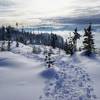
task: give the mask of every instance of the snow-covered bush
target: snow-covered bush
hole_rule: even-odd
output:
[[[5,42],[2,41],[0,44],[0,51],[5,51],[5,46],[4,48]]]
[[[41,49],[39,47],[35,47],[34,45],[32,52],[35,54],[40,54],[41,53]]]

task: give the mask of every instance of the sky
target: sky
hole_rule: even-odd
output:
[[[58,24],[76,23],[82,23],[94,21],[92,22],[95,23],[100,24],[100,0],[0,0],[0,25],[11,24],[15,24],[17,21],[19,24],[20,25],[34,25],[32,26],[38,25],[42,25],[46,24],[51,25],[56,24],[60,25]]]

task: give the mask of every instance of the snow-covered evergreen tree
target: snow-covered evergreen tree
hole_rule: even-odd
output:
[[[74,46],[71,36],[69,42],[68,46],[69,52],[71,56],[74,54]]]
[[[35,46],[33,46],[33,50],[32,51],[33,53],[37,53],[37,50]]]
[[[50,52],[49,51],[45,57],[45,61],[47,65],[48,68],[51,68],[53,66],[54,62],[53,58],[51,56],[52,53]]]
[[[71,57],[74,53],[74,48],[73,37],[71,36],[71,32],[70,35],[68,38],[69,39],[67,43],[66,41],[65,47],[66,49],[65,48],[66,53],[71,55]]]
[[[3,41],[1,45],[1,51],[5,51],[4,44],[5,46],[5,41]]]
[[[56,34],[51,34],[51,45],[55,50],[56,44],[57,37]]]
[[[69,46],[67,40],[66,41],[64,45],[64,49],[66,53],[67,54],[71,53],[69,51]]]
[[[17,38],[16,41],[16,47],[19,47],[19,43]]]
[[[11,47],[11,43],[12,42],[8,41],[7,50],[10,51]]]
[[[85,55],[89,56],[93,53],[94,53],[95,48],[94,47],[94,41],[91,27],[91,23],[87,29],[84,29],[84,31],[85,31],[83,44],[84,44]]]
[[[78,50],[77,49],[77,41],[80,37],[80,35],[77,31],[77,28],[75,28],[74,33],[73,31],[74,35],[73,39],[74,51]]]

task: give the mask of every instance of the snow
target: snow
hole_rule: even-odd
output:
[[[59,57],[59,59],[57,59],[56,65],[60,70],[57,72],[56,73],[55,78],[51,80],[47,80],[45,88],[45,92],[44,95],[42,95],[40,100],[66,100],[67,97],[67,100],[96,100],[96,97],[93,86],[92,84],[93,84],[89,74],[86,71],[81,58],[83,57],[78,55],[80,54],[77,54],[72,57],[64,56],[63,54],[63,57]]]
[[[100,99],[100,85],[99,87],[100,83],[100,56],[98,56],[90,58],[82,56],[80,57],[82,58],[80,58],[82,62],[81,61],[81,65],[85,65],[85,70],[86,68],[87,73],[89,73],[89,75],[90,75],[92,80],[94,83],[94,89],[96,94],[99,99],[98,100]]]
[[[11,50],[9,53],[8,51],[0,52],[0,100],[67,100],[100,100],[100,95],[99,97],[100,91],[99,85],[100,83],[100,56],[97,55],[97,56],[89,58],[84,56],[83,57],[81,52],[77,52],[76,54],[71,57],[67,55],[61,50],[59,55],[59,49],[52,49],[53,54],[52,57],[55,61],[53,67],[51,68],[47,68],[47,67],[44,60],[45,58],[44,52],[46,48],[49,52],[50,47],[40,46],[37,45],[36,48],[40,48],[42,50],[38,54],[32,53],[32,47],[31,45],[27,46],[20,43],[19,47],[15,47],[16,43],[14,41],[11,46]]]
[[[45,70],[41,73],[39,74],[43,77],[49,79],[53,79],[56,75],[56,70],[53,68],[49,68]]]
[[[38,100],[38,95],[40,95],[43,90],[44,85],[44,81],[39,75],[39,74],[43,69],[44,68],[40,66],[41,64],[39,61],[38,63],[34,60],[28,59],[25,57],[11,53],[12,52],[1,52],[0,55],[0,100]]]

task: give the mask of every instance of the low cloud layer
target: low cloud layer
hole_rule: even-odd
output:
[[[34,25],[34,26],[38,24],[45,25],[43,24],[50,25],[48,24],[53,25],[55,24],[62,25],[69,23],[76,23],[81,24],[93,22],[92,23],[100,24],[100,1],[98,0],[64,0],[25,0],[0,0],[0,24],[8,24],[6,23],[14,24],[16,22],[20,22],[18,23],[25,24]]]

